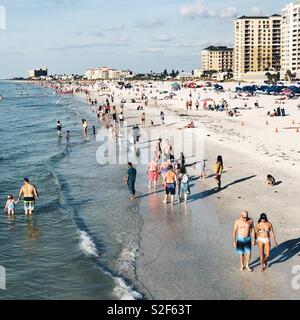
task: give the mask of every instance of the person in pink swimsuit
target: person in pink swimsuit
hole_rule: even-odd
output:
[[[159,176],[159,167],[158,163],[154,160],[152,160],[148,165],[148,169],[147,169],[149,184],[149,189],[155,188],[157,187],[157,183]]]

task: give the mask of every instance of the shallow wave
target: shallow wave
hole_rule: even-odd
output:
[[[95,244],[92,239],[87,232],[79,230],[80,243],[79,246],[82,251],[88,256],[100,257],[99,256],[98,251]]]
[[[115,283],[115,287],[112,293],[120,300],[137,300],[142,299],[142,295],[138,292],[134,290],[132,286],[126,283],[126,282],[123,278],[115,276],[107,270],[102,270],[105,274],[109,275],[113,278]],[[83,253],[89,257],[99,257],[99,253],[96,246],[91,237],[86,231],[79,230],[78,234],[80,239],[79,246]]]
[[[118,299],[123,300],[129,301],[130,300],[139,300],[143,298],[141,294],[134,290],[132,286],[127,285],[123,279],[121,278],[114,278],[116,285],[116,286],[114,289],[114,294]]]

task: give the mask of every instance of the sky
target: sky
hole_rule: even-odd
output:
[[[0,0],[0,78],[19,76],[26,76],[29,69],[47,66],[50,74],[61,74],[66,73],[83,74],[87,68],[106,66],[118,69],[130,69],[136,72],[160,72],[166,68],[170,70],[189,71],[200,67],[200,50],[210,45],[225,45],[232,46],[233,38],[233,20],[237,17],[243,15],[268,15],[281,12],[281,10],[289,1],[283,0],[131,0]]]

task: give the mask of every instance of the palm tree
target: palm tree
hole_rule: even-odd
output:
[[[297,75],[296,73],[293,73],[289,70],[288,69],[285,76],[290,80],[288,81],[292,81],[296,79]]]
[[[273,74],[272,74],[269,72],[268,72],[264,75],[268,78],[268,82],[273,83]]]

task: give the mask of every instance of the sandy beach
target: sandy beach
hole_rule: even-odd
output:
[[[183,89],[177,92],[174,98],[166,100],[160,91],[168,90],[170,83],[155,83],[152,87],[139,83],[136,90],[126,91],[117,89],[113,84],[109,84],[110,89],[102,92],[91,90],[89,97],[101,100],[108,93],[113,93],[115,98],[114,105],[118,107],[122,98],[126,100],[124,114],[129,126],[140,123],[141,112],[146,113],[146,126],[150,127],[150,120],[154,121],[155,127],[150,130],[159,138],[162,129],[159,118],[160,111],[164,111],[166,118],[166,126],[169,134],[175,136],[184,131],[204,132],[204,155],[207,161],[208,179],[198,180],[199,169],[192,166],[187,169],[192,178],[192,192],[187,205],[177,204],[173,207],[163,204],[163,190],[152,191],[147,188],[146,164],[137,165],[138,177],[137,182],[139,213],[143,221],[135,272],[131,279],[135,287],[149,299],[299,299],[299,292],[292,288],[293,267],[300,264],[299,255],[300,241],[299,234],[300,218],[297,211],[300,206],[298,191],[300,169],[299,122],[298,99],[287,100],[279,106],[286,108],[287,117],[267,117],[266,113],[277,107],[277,97],[262,95],[248,98],[244,96],[234,100],[236,83],[225,84],[225,93],[217,93],[211,90],[195,89]],[[233,224],[243,210],[247,210],[256,224],[261,213],[267,213],[274,226],[279,247],[272,249],[269,270],[264,273],[260,272],[258,247],[254,248],[252,261],[253,273],[239,272],[239,259],[231,243],[231,235]],[[227,101],[230,109],[244,107],[246,102],[250,110],[241,110],[238,117],[228,117],[225,112],[203,110],[203,102],[200,103],[200,110],[185,111],[185,104],[191,93],[194,100],[210,98],[218,103],[222,98]],[[220,153],[224,159],[223,190],[216,193],[216,183],[212,176],[215,159]],[[144,111],[136,111],[141,102],[131,103],[131,98],[139,99],[142,93],[149,98],[149,105],[144,107]],[[272,174],[279,183],[274,187],[266,187],[265,182],[267,174]],[[147,137],[142,136],[141,149],[153,148],[153,142],[148,142]],[[193,120],[197,128],[179,130]],[[185,154],[188,163],[199,161],[190,154]],[[174,144],[175,159],[179,158],[179,151]],[[253,108],[255,101],[259,102],[260,109]]]

